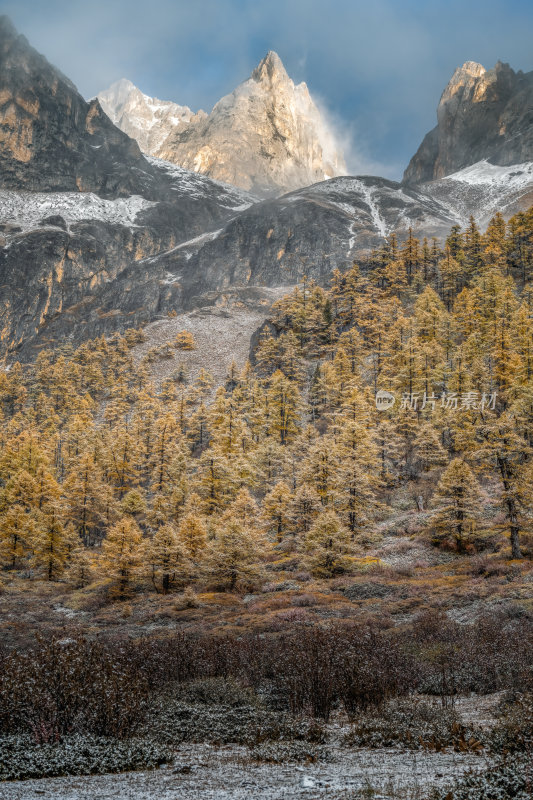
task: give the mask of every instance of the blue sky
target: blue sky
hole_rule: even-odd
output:
[[[344,142],[350,171],[398,178],[426,132],[434,126],[437,102],[455,67],[470,59],[490,68],[498,59],[509,62],[515,70],[533,71],[533,2],[524,0],[369,0],[271,0],[264,2],[245,0],[72,0],[6,0],[0,7],[37,49],[74,81],[87,98],[121,77],[127,77],[148,94],[209,111],[215,102],[247,77],[269,48],[277,51],[294,81],[305,80]]]

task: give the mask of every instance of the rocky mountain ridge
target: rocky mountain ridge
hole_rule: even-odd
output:
[[[412,184],[365,176],[321,180],[278,197],[260,200],[256,195],[160,159],[143,156],[136,143],[114,125],[96,101],[87,104],[70,81],[44,59],[2,18],[0,22],[0,229],[0,346],[2,357],[32,359],[41,347],[79,341],[151,322],[167,315],[195,309],[213,309],[219,314],[232,305],[266,313],[270,289],[295,285],[305,274],[326,285],[333,268],[345,269],[355,259],[362,261],[393,232],[402,240],[410,229],[419,237],[445,236],[452,224],[465,224],[472,213],[482,227],[497,210],[509,216],[533,203],[533,156],[523,163],[500,167],[484,159],[442,179]],[[222,108],[232,118],[232,108],[268,96],[273,86],[289,80],[272,53]],[[469,68],[473,83],[478,79],[476,66]],[[162,114],[178,112],[159,105]],[[259,102],[259,118],[266,107]]]
[[[7,17],[1,16],[0,21],[0,187],[7,189],[37,191],[90,191],[109,198],[138,194],[154,198],[159,192],[154,171],[143,157],[136,142],[113,125],[96,100],[87,103],[68,79],[30,46],[25,38],[18,34]]]
[[[230,313],[231,307],[268,310],[265,304],[265,287],[293,286],[306,275],[327,286],[333,269],[345,270],[356,258],[363,265],[371,249],[379,246],[393,231],[401,241],[411,229],[418,237],[445,237],[453,224],[466,225],[470,214],[478,209],[477,218],[483,228],[493,212],[501,209],[508,216],[533,204],[533,163],[503,168],[483,163],[438,181],[415,187],[407,187],[395,182],[373,177],[340,177],[238,210],[218,228],[192,237],[163,252],[131,260],[112,280],[103,283],[91,294],[86,295],[81,308],[49,316],[43,325],[23,342],[21,353],[26,358],[35,349],[69,338],[74,343],[82,341],[90,333],[94,336],[145,324],[173,313],[201,309],[206,313]]]
[[[144,95],[128,81],[121,81],[98,95],[104,109],[121,129],[136,138],[144,152],[263,196],[278,194],[345,173],[346,169],[343,156],[332,132],[313,100],[305,83],[295,85],[288,75],[278,55],[271,50],[252,73],[251,77],[217,103],[208,116],[203,112],[193,115],[190,109],[173,104],[165,104]]]
[[[437,126],[426,136],[417,152],[411,160],[404,174],[404,182],[411,184],[437,180],[486,159],[493,165],[507,166],[533,160],[533,71],[528,73],[516,72],[507,64],[498,62],[493,69],[487,70],[481,65],[474,62],[467,62],[461,67],[457,68],[442,95],[437,110]]]

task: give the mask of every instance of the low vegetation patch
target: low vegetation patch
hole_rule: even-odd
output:
[[[444,616],[425,615],[410,628],[381,630],[380,626],[328,623],[324,626],[295,623],[293,628],[260,635],[215,635],[183,632],[137,639],[112,638],[90,639],[65,632],[17,650],[0,650],[0,735],[4,744],[3,778],[154,767],[182,742],[247,745],[254,759],[274,762],[321,759],[329,746],[329,719],[350,718],[353,726],[345,744],[357,747],[399,747],[417,749],[522,753],[531,748],[531,646],[533,631],[529,618],[493,617],[471,627],[454,623]],[[494,731],[483,734],[462,724],[456,713],[443,705],[446,698],[468,691],[495,692],[504,689],[509,693]],[[430,686],[434,701],[416,697]],[[27,757],[19,757],[27,745]]]
[[[346,743],[351,746],[377,748],[400,746],[415,750],[424,749],[440,751],[449,748],[460,751],[480,751],[483,747],[478,732],[461,724],[458,714],[453,710],[412,697],[392,701],[382,707],[361,715],[354,723],[352,729],[346,738]]]
[[[529,756],[516,756],[502,759],[491,765],[486,770],[469,773],[444,790],[433,791],[429,800],[530,800],[533,795],[533,762]]]
[[[250,752],[251,759],[262,762],[277,764],[289,762],[298,762],[313,763],[317,761],[322,761],[329,760],[330,755],[327,749],[306,742],[296,741],[291,742],[280,741],[276,742],[265,742],[253,747]]]
[[[528,752],[533,760],[533,693],[525,694],[515,693],[505,699],[499,710],[499,719],[497,724],[490,733],[489,738],[490,747],[495,752],[504,754],[522,752]]]
[[[38,744],[33,737],[26,735],[0,736],[0,781],[84,774],[101,774],[127,771],[152,769],[172,760],[172,751],[160,743],[148,739],[138,738],[119,740],[112,738],[76,734],[65,737],[59,741]]]

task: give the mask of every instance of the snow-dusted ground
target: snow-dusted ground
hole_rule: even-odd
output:
[[[331,756],[330,761],[303,765],[294,763],[274,764],[253,762],[248,748],[237,746],[218,747],[203,744],[182,746],[177,750],[174,764],[153,772],[126,773],[115,775],[70,777],[7,783],[0,785],[1,800],[36,800],[41,797],[56,800],[282,800],[286,798],[353,798],[357,791],[376,798],[415,798],[432,785],[444,785],[467,770],[483,768],[484,757],[468,754],[416,752],[393,749],[378,750],[329,748]]]
[[[533,163],[529,162],[507,166],[492,165],[488,161],[484,160],[461,170],[447,177],[447,180],[453,180],[474,185],[487,185],[497,189],[508,188],[518,189],[530,185],[533,181]]]
[[[375,200],[376,189],[361,182],[360,181],[361,191],[363,195],[365,202],[369,209],[372,220],[374,226],[382,237],[386,237],[389,232],[387,224],[381,213],[380,205]]]
[[[210,744],[183,744],[176,749],[173,763],[155,771],[122,773],[114,775],[70,777],[22,781],[0,784],[0,797],[4,800],[35,800],[40,797],[56,800],[203,800],[283,800],[287,798],[326,798],[330,800],[352,800],[356,797],[372,797],[376,800],[420,800],[426,790],[433,786],[445,786],[466,771],[483,769],[486,764],[486,756],[469,753],[412,751],[399,748],[359,749],[343,746],[342,741],[349,728],[341,719],[328,725],[331,742],[322,748],[328,757],[313,763],[304,764],[291,762],[275,764],[256,761],[248,747],[235,745],[217,746]],[[495,722],[494,711],[502,696],[502,692],[484,696],[472,695],[456,698],[455,708],[464,722],[490,728]]]
[[[57,215],[62,216],[67,224],[84,220],[99,220],[131,227],[136,225],[137,214],[157,204],[137,195],[113,200],[104,199],[92,193],[66,192],[43,193],[35,192],[0,190],[0,223],[17,225],[25,231],[42,226],[41,219]]]

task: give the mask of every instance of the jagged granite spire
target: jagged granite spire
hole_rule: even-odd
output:
[[[269,51],[252,73],[251,78],[256,81],[273,80],[273,79],[290,81],[290,79],[286,71],[281,59],[277,53],[273,51]]]
[[[437,114],[438,119],[443,117],[445,113],[450,113],[448,106],[451,102],[455,104],[453,111],[455,113],[456,109],[463,100],[468,98],[473,89],[478,84],[478,79],[486,73],[486,69],[482,65],[472,61],[467,61],[462,66],[456,68],[440,99]]]
[[[131,90],[128,101],[120,108],[110,95],[111,89],[99,95],[104,107],[121,128],[137,138],[144,151],[189,169],[262,195],[277,194],[345,173],[344,159],[333,134],[312,99],[305,83],[295,85],[287,73],[280,57],[271,50],[253,71],[250,78],[217,103],[209,115],[200,112],[194,116],[188,108],[189,118],[183,112],[183,108],[167,102],[174,109],[172,122],[154,111],[154,104],[165,104],[142,95],[138,90]],[[141,102],[142,96],[148,101],[148,112]]]

